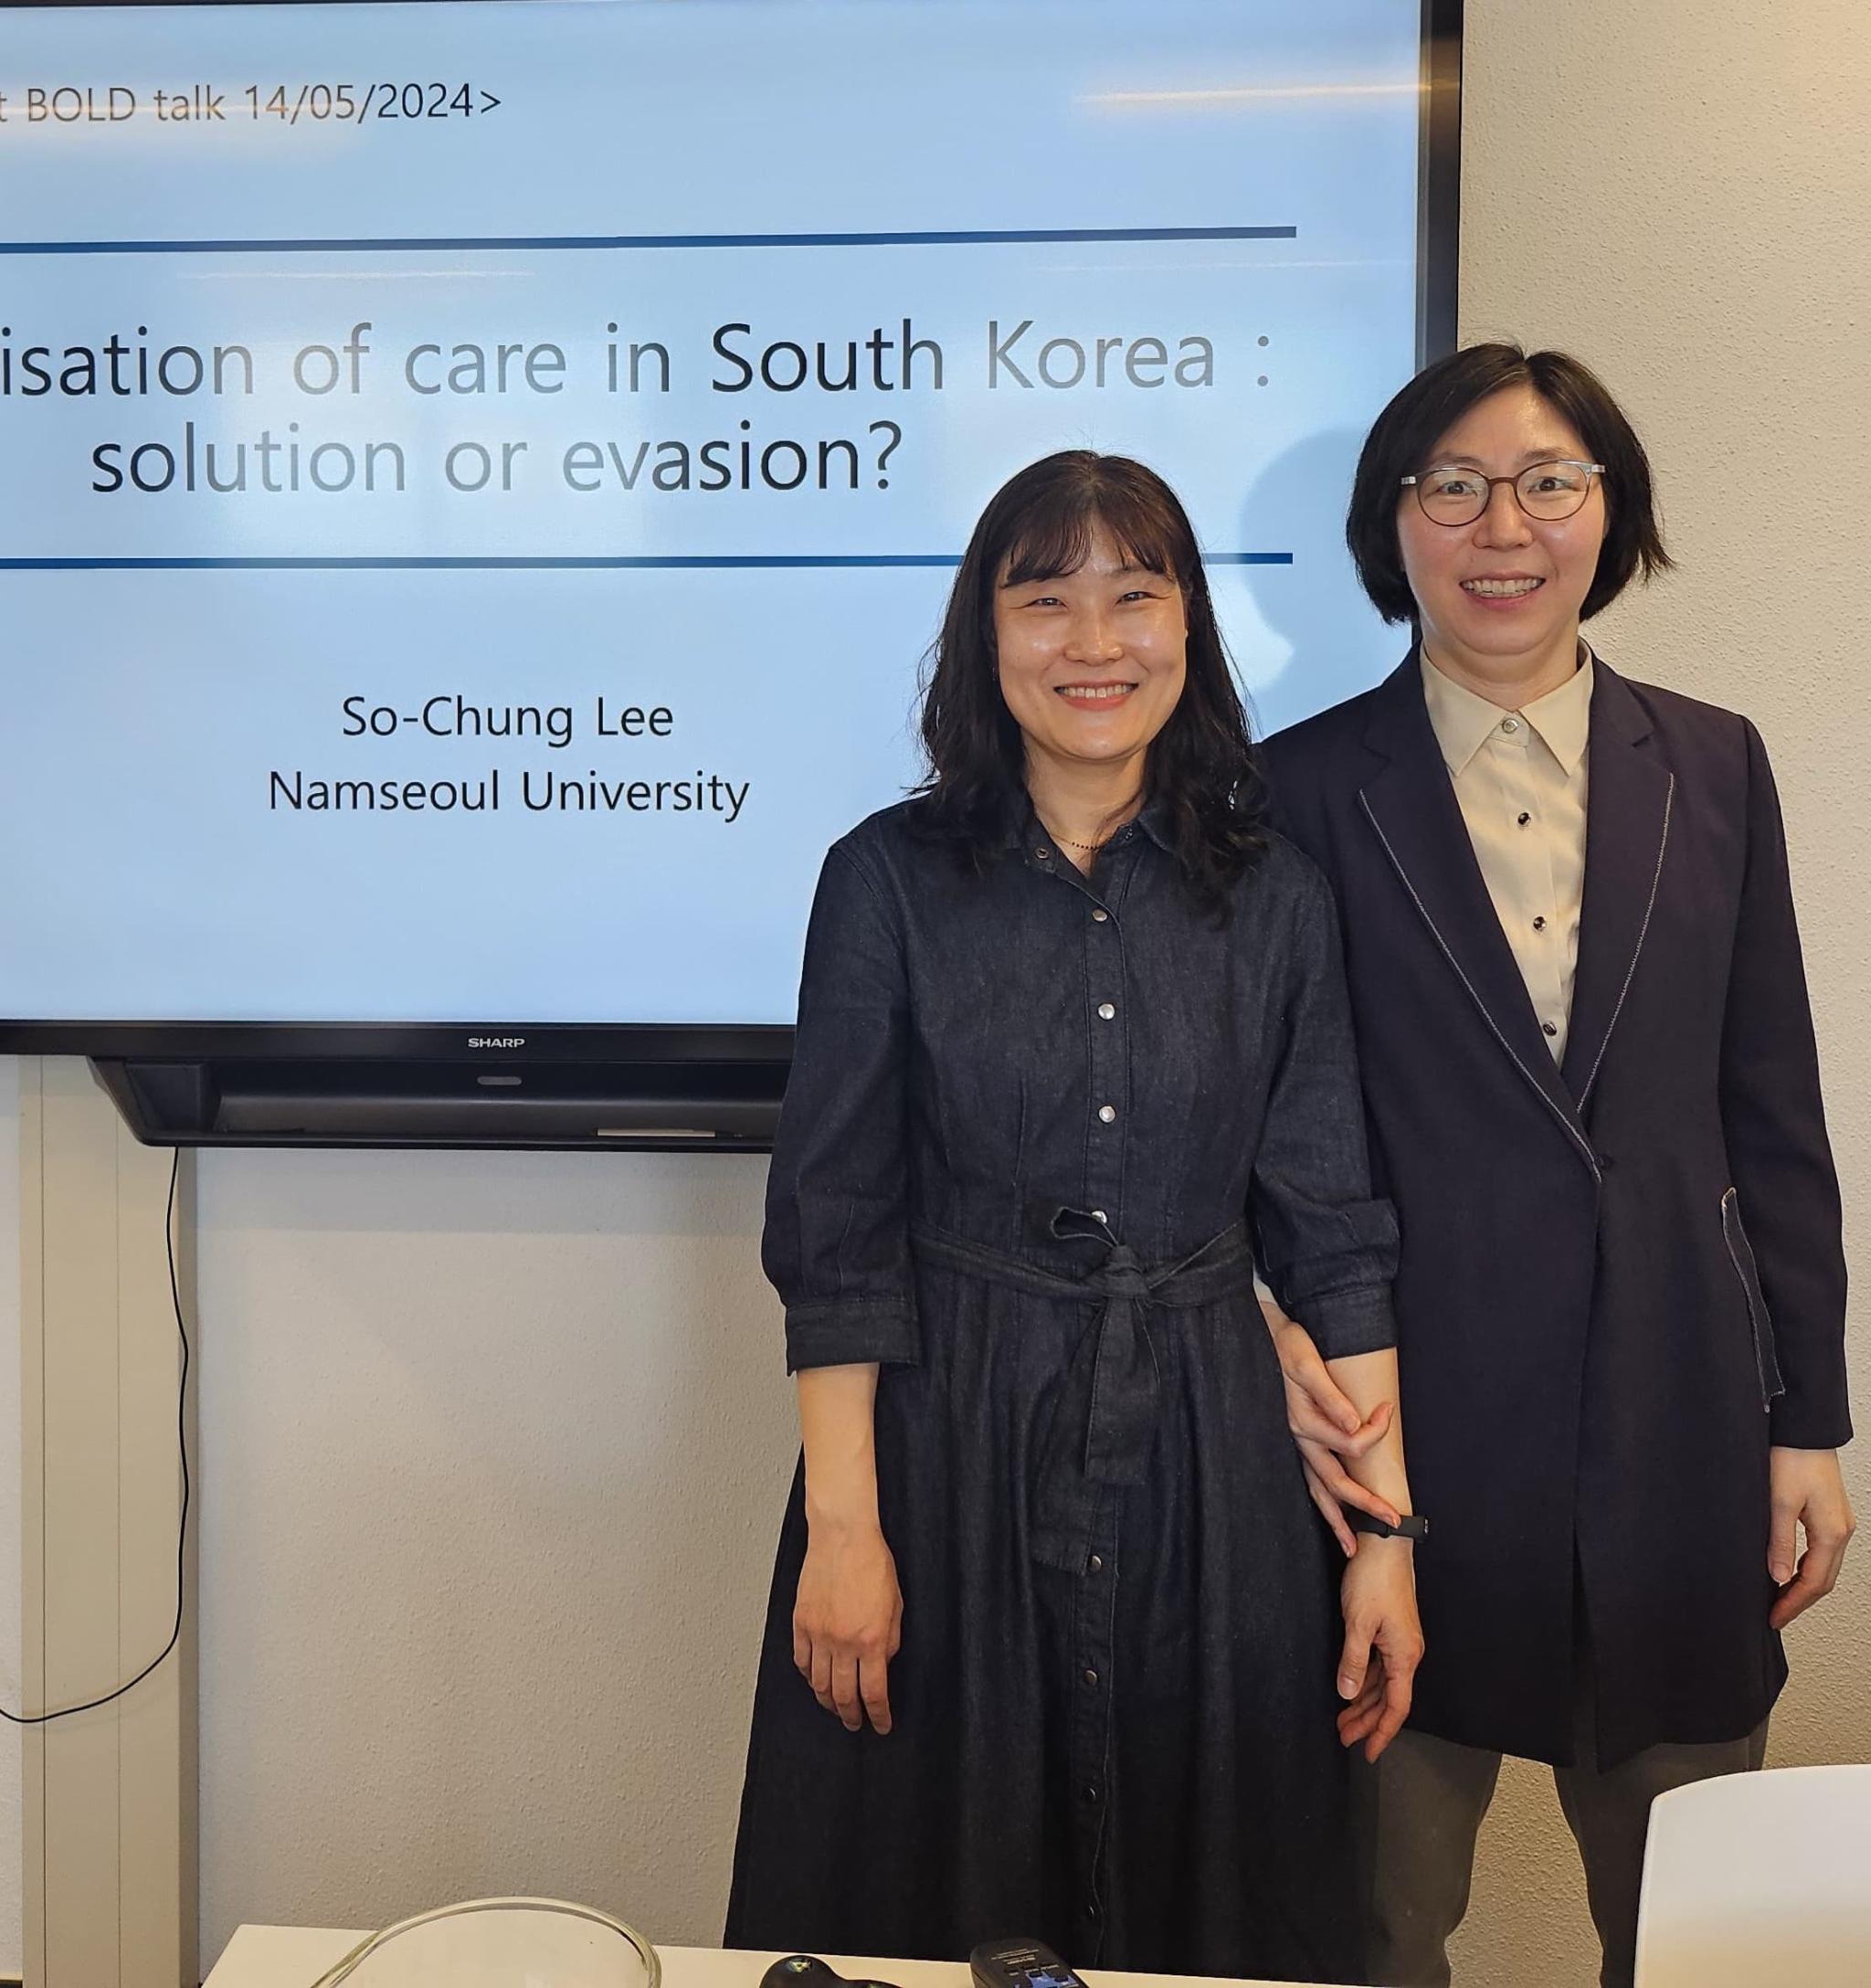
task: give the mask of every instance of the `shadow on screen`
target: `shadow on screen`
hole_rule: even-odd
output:
[[[1253,692],[1252,711],[1255,736],[1263,737],[1370,687],[1390,671],[1408,644],[1407,631],[1384,627],[1359,587],[1344,541],[1345,510],[1362,436],[1347,430],[1327,430],[1309,436],[1274,459],[1250,488],[1243,502],[1238,543],[1251,548],[1292,549],[1293,565],[1246,568],[1249,587],[1264,623],[1292,651],[1281,674]]]

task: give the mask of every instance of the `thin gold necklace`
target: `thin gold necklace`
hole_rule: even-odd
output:
[[[1109,832],[1096,841],[1086,842],[1065,837],[1049,830],[1052,833],[1053,841],[1061,845],[1088,853],[1097,853],[1118,833],[1127,827],[1135,818],[1134,814],[1125,820],[1116,823]]]

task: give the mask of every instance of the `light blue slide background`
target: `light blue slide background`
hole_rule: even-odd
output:
[[[794,0],[46,11],[10,15],[0,65],[0,239],[10,245],[453,241],[500,246],[0,254],[0,323],[14,352],[149,333],[150,347],[239,342],[255,354],[254,396],[0,397],[0,1015],[14,1019],[765,1022],[790,1020],[806,907],[824,846],[914,778],[914,684],[950,576],[941,568],[38,567],[32,561],[955,556],[985,498],[1020,463],[1062,446],[1136,453],[1177,485],[1210,554],[1290,554],[1290,565],[1216,564],[1210,576],[1242,678],[1266,730],[1374,682],[1399,648],[1357,596],[1338,534],[1352,461],[1369,418],[1411,369],[1414,329],[1418,10],[1384,0]],[[259,434],[404,446],[404,492],[95,492],[93,448],[181,439],[185,420],[221,449]],[[568,444],[738,438],[853,439],[865,466],[858,491],[571,492],[557,467]],[[747,322],[743,345],[898,334],[904,318],[944,350],[944,386],[847,393],[714,390],[714,327]],[[1049,336],[1210,340],[1211,386],[987,386],[987,324],[1031,318],[1024,369]],[[468,118],[289,123],[247,116],[247,84],[464,82],[500,107]],[[863,246],[540,248],[538,238],[1266,227],[1291,238]],[[717,775],[749,788],[742,815],[526,812],[515,795],[522,768],[616,780]],[[573,706],[574,743],[340,735],[346,695],[406,712],[455,692],[476,703]],[[501,767],[500,814],[295,813],[267,805],[272,769],[318,779],[480,779]],[[418,397],[399,375],[410,346],[555,341],[566,355],[563,392]],[[24,122],[33,84],[133,88],[139,114],[115,124]],[[358,394],[298,392],[291,354],[369,323]],[[671,352],[671,391],[608,394],[602,353],[608,323]],[[458,441],[524,442],[512,491],[449,492],[439,461]],[[597,696],[672,708],[667,741],[593,738]],[[201,82],[225,92],[226,122],[171,125],[149,113],[152,92]],[[879,488],[872,421],[902,428]]]

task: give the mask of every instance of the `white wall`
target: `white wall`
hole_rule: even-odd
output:
[[[1862,1274],[1871,1260],[1871,942],[1867,942],[1864,738],[1871,704],[1871,660],[1858,600],[1866,530],[1855,483],[1871,438],[1871,256],[1865,227],[1871,207],[1871,16],[1860,0],[1804,0],[1779,5],[1709,0],[1468,0],[1462,335],[1505,334],[1575,350],[1599,368],[1633,412],[1658,469],[1677,575],[1596,623],[1593,639],[1627,672],[1748,711],[1763,731],[1782,788],[1834,1142],[1846,1191],[1848,1251]],[[1588,1921],[1549,1775],[1509,1771],[1485,1843],[1458,1981],[1549,1988],[1590,1981]],[[1862,1539],[1841,1591],[1788,1637],[1794,1676],[1773,1727],[1770,1764],[1871,1759],[1871,1549]],[[1860,1329],[1855,1342],[1857,1427],[1871,1438],[1871,1354]],[[1871,1521],[1871,1440],[1845,1453],[1857,1510]]]
[[[375,1926],[439,1902],[499,1891],[566,1895],[619,1912],[663,1940],[719,1940],[756,1639],[794,1443],[776,1306],[757,1273],[761,1160],[722,1157],[217,1153],[200,1168],[202,1954],[212,1958],[241,1919]]]
[[[792,1439],[773,1307],[755,1263],[762,1166],[741,1158],[223,1153],[200,1172],[203,1956],[212,1958],[240,1919],[366,1924],[486,1888],[558,1891],[622,1910],[663,1940],[706,1940],[718,1932],[755,1644]],[[1636,674],[1746,708],[1761,724],[1781,776],[1855,1260],[1871,1223],[1871,952],[1863,925],[1862,767],[1870,671],[1858,609],[1871,268],[1863,226],[1871,206],[1871,26],[1858,0],[1784,5],[1469,0],[1463,330],[1569,345],[1596,364],[1633,407],[1657,459],[1680,574],[1594,630],[1612,660]],[[1459,1978],[1485,1988],[1570,1988],[1591,1978],[1589,1927],[1557,1808],[1539,1773],[1510,1771],[1487,1835]],[[1871,1551],[1863,1544],[1841,1593],[1791,1637],[1795,1674],[1774,1732],[1775,1761],[1871,1758]],[[0,1426],[16,1427],[16,1080],[0,1059]],[[17,1486],[0,1473],[0,1691],[17,1692]],[[0,1738],[0,1874],[19,1866],[17,1745]],[[18,1964],[17,1887],[0,1881],[0,1972]],[[1849,1453],[1859,1509],[1871,1515],[1871,1443]],[[1859,1348],[1859,1423],[1871,1429],[1871,1359]]]

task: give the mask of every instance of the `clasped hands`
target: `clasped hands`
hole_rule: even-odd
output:
[[[1394,1414],[1392,1403],[1379,1403],[1368,1417],[1362,1415],[1337,1386],[1305,1328],[1263,1301],[1285,1384],[1289,1427],[1299,1451],[1309,1493],[1348,1558],[1360,1543],[1344,1517],[1350,1507],[1394,1524],[1399,1515],[1388,1502],[1350,1475],[1345,1465],[1364,1456],[1383,1440]],[[1834,1590],[1856,1525],[1835,1450],[1774,1446],[1770,1453],[1770,1529],[1766,1556],[1769,1576],[1778,1591],[1769,1612],[1771,1626],[1781,1630]]]

